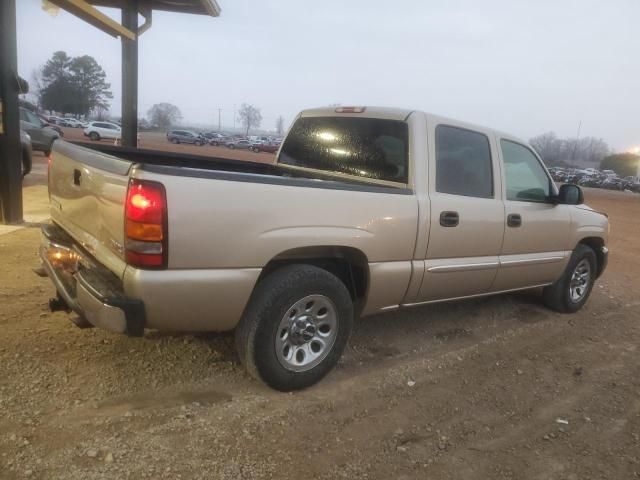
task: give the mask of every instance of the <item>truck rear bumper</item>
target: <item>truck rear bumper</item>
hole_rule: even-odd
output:
[[[105,268],[96,264],[76,246],[71,238],[60,228],[54,225],[44,225],[42,229],[43,241],[39,251],[44,270],[52,281],[60,298],[64,301],[67,307],[93,325],[108,330],[133,336],[139,336],[144,333],[145,323],[145,309],[142,301],[126,297],[123,291],[121,281],[111,272]]]

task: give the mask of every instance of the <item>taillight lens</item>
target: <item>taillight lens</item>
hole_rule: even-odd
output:
[[[167,268],[167,210],[166,193],[163,185],[157,182],[133,179],[129,183],[125,207],[125,244],[126,260],[128,264],[141,268]]]

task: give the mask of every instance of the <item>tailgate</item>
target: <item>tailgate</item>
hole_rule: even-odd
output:
[[[51,218],[78,242],[101,263],[118,276],[122,276],[126,265],[124,259],[124,208],[130,171],[132,162],[63,141],[58,141],[54,143],[49,174],[49,186],[51,206]]]

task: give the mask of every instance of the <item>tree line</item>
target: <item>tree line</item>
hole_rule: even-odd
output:
[[[531,137],[530,143],[536,150],[547,166],[581,166],[585,167],[600,163],[611,151],[607,143],[602,139],[593,137],[586,137],[578,139],[574,138],[558,138],[554,132],[548,132],[532,138]]]
[[[597,166],[602,170],[614,170],[620,177],[637,176],[640,163],[640,156],[632,153],[614,153],[603,139],[592,137],[586,137],[578,139],[572,138],[558,138],[554,132],[548,132],[532,138],[529,141],[547,166],[574,167],[580,167],[584,168]]]
[[[37,105],[22,99],[22,105],[33,110],[41,109],[85,117],[92,116],[100,120],[106,119],[113,95],[104,70],[93,57],[86,55],[71,58],[65,51],[57,51],[34,75]],[[179,108],[173,104],[162,102],[153,105],[147,112],[148,122],[143,122],[162,129],[167,129],[177,124],[183,118]],[[237,114],[247,136],[251,129],[260,127],[262,120],[260,108],[243,102]],[[284,119],[280,115],[276,120],[275,128],[279,135],[284,133]]]
[[[46,110],[68,113],[78,116],[85,116],[93,111],[101,109],[107,110],[113,97],[109,84],[106,80],[106,73],[93,57],[86,55],[75,57],[70,57],[63,51],[57,51],[53,55],[40,70],[36,76],[37,98],[40,107]]]

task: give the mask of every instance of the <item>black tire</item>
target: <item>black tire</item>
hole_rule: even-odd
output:
[[[194,142],[195,146],[202,146],[202,143],[200,141],[196,141]]]
[[[211,145],[216,146],[218,146],[219,145],[217,141],[213,141],[212,143],[211,141]]]
[[[337,363],[347,343],[353,324],[353,305],[351,297],[346,287],[337,277],[325,270],[311,265],[296,264],[283,267],[271,273],[257,285],[235,333],[236,347],[241,361],[250,374],[275,389],[281,391],[291,391],[306,388],[321,380]],[[293,371],[284,367],[278,358],[275,342],[281,322],[293,304],[310,295],[321,295],[330,299],[335,308],[337,331],[334,342],[320,363],[307,370],[301,371]]]
[[[550,309],[563,313],[574,313],[581,309],[588,299],[594,284],[597,273],[597,258],[595,252],[590,247],[580,244],[574,250],[565,270],[562,276],[553,284],[543,289],[543,303]],[[572,298],[571,291],[571,284],[574,273],[584,260],[589,266],[589,271],[588,282],[583,289],[583,293],[579,299]]]
[[[90,131],[89,136],[92,141],[99,141],[100,139],[100,135],[96,132],[91,132]]]
[[[54,140],[53,139],[49,145],[48,149],[43,152],[46,157],[48,157],[51,155],[54,142],[56,141]]]
[[[232,144],[228,146],[230,149],[235,149],[235,145]]]
[[[24,178],[25,176],[31,172],[32,166],[31,159],[29,153],[27,149],[23,149],[22,156],[22,177]]]

